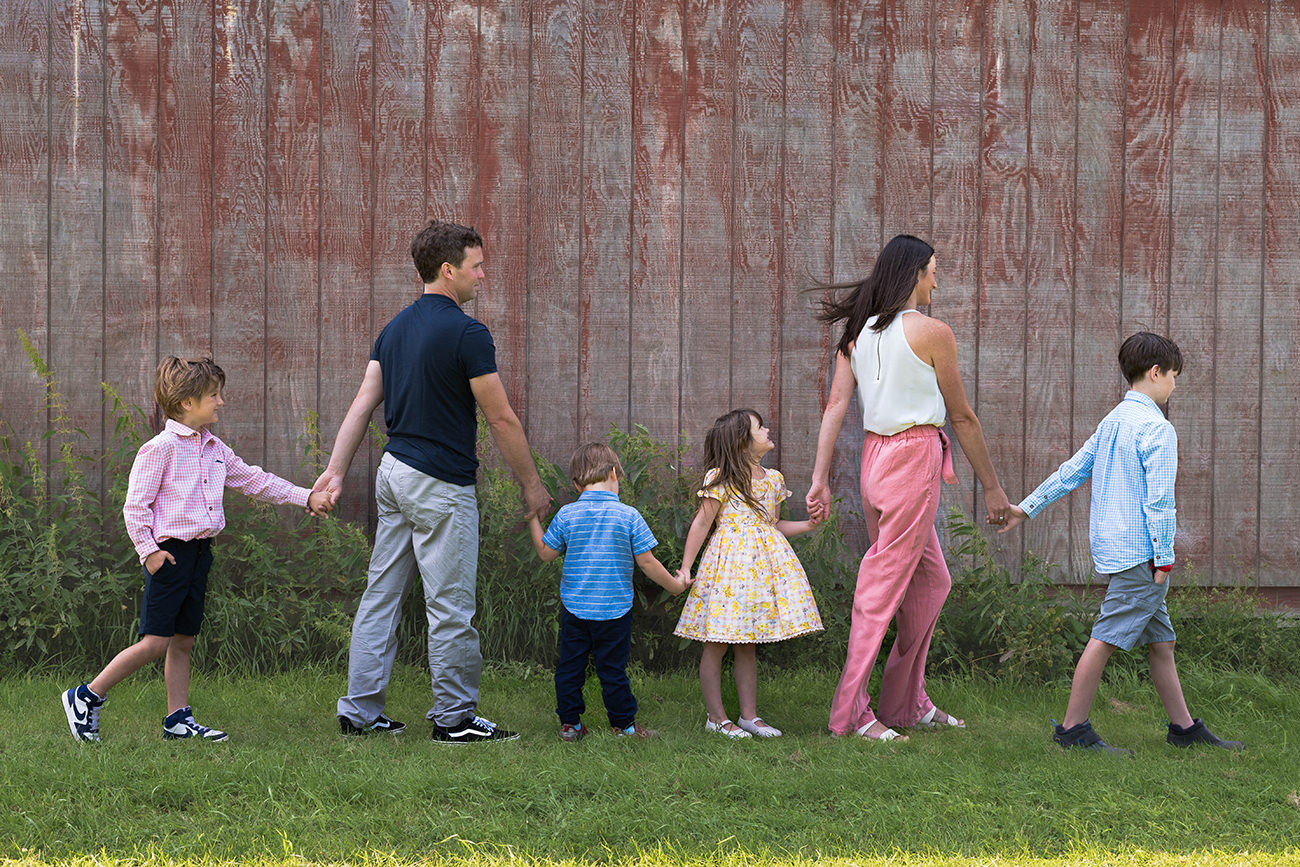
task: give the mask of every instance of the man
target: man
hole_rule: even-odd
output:
[[[497,446],[523,488],[529,516],[544,514],[552,501],[536,471],[522,426],[511,407],[496,369],[494,345],[488,329],[460,308],[475,297],[484,277],[482,239],[472,228],[432,220],[412,241],[412,257],[425,288],[423,295],[393,318],[378,336],[361,385],[339,430],[329,463],[313,489],[327,491],[334,503],[374,410],[383,402],[388,441],[376,478],[378,521],[366,588],[354,621],[349,660],[348,694],[339,700],[337,714],[343,734],[401,731],[406,726],[384,715],[387,688],[396,652],[395,635],[403,603],[417,570],[423,580],[428,623],[428,655],[434,704],[430,712],[434,742],[453,744],[508,740],[519,737],[476,714],[482,660],[478,635],[470,622],[474,614],[478,544],[476,406],[482,410]]]

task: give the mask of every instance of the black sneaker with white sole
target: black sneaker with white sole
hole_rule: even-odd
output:
[[[338,716],[342,736],[355,736],[373,733],[381,733],[396,734],[404,731],[406,727],[404,723],[388,718],[382,713],[375,721],[365,726],[358,726],[344,716]]]
[[[467,744],[471,743],[512,741],[519,738],[519,733],[499,728],[495,723],[475,715],[454,726],[446,727],[434,724],[432,738],[434,742],[442,744]]]
[[[228,736],[226,732],[211,728],[200,724],[195,721],[190,707],[186,706],[174,712],[165,718],[163,722],[163,733],[165,739],[184,739],[195,738],[208,741],[219,742],[227,740]]]

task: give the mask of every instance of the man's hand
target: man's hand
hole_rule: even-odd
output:
[[[148,554],[144,562],[145,568],[150,575],[154,575],[160,569],[165,561],[173,565],[177,562],[172,554],[164,550],[160,550]]]
[[[527,509],[526,518],[537,517],[539,520],[549,512],[554,499],[545,486],[539,482],[536,486],[531,486],[525,490],[525,500]]]
[[[329,508],[333,509],[342,493],[343,477],[328,467],[318,478],[311,489],[313,494],[322,493],[328,498]],[[311,499],[309,498],[309,510],[316,514],[311,508]]]

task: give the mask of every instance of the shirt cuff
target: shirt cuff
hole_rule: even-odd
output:
[[[303,508],[307,508],[310,494],[313,492],[309,489],[295,485],[292,487],[289,498],[289,502]]]
[[[157,551],[162,550],[152,538],[135,545],[135,549],[138,555],[139,562],[143,565],[148,556]]]

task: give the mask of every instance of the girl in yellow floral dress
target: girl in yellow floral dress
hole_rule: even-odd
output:
[[[758,716],[756,705],[756,644],[779,641],[823,629],[808,579],[787,538],[807,532],[820,522],[821,516],[805,521],[780,521],[780,503],[791,495],[780,472],[762,467],[762,458],[775,447],[759,413],[739,408],[719,418],[705,437],[705,466],[710,467],[704,478],[700,507],[689,530],[679,577],[689,583],[696,554],[709,540],[674,634],[704,642],[699,674],[707,712],[705,729],[731,738],[778,737],[782,733]],[[726,715],[721,696],[721,662],[729,646],[733,651],[733,667],[740,708],[739,720],[734,724]]]

